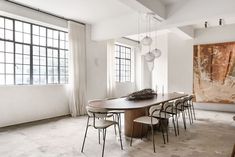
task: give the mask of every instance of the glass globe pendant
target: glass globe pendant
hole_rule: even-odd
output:
[[[161,55],[161,50],[160,50],[157,48],[154,49],[150,52],[153,53],[155,57],[155,58],[159,58]]]
[[[146,36],[141,40],[141,44],[145,46],[150,46],[152,43],[152,38],[148,36]]]
[[[145,54],[144,57],[145,61],[148,62],[153,62],[155,58],[155,55],[151,52],[149,52]]]

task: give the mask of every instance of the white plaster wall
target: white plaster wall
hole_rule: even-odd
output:
[[[55,117],[69,114],[68,101],[66,91],[66,86],[62,85],[51,85],[41,86],[33,85],[35,86],[28,85],[30,86],[0,86],[0,127],[23,123],[38,120]]]
[[[90,25],[86,25],[86,48],[87,68],[87,98],[88,100],[97,99],[101,99],[106,98],[107,92],[107,41],[92,41],[91,38],[91,27]]]
[[[62,85],[51,85],[35,86],[28,85],[30,86],[0,86],[0,127],[23,123],[38,120],[60,116],[69,114],[68,101],[67,97],[66,86]],[[22,7],[18,6],[2,0],[0,0],[0,15],[6,16],[19,19],[30,22],[33,22],[55,28],[66,30],[67,28],[67,21],[60,19]]]
[[[168,36],[168,92],[176,92],[178,91],[188,93],[192,93],[193,85],[193,41],[192,39],[188,40],[185,40],[173,33],[169,33]]]
[[[159,93],[162,93],[162,86],[164,86],[164,92],[167,92],[168,90],[168,33],[164,33],[166,34],[161,34],[157,35],[157,48],[161,50],[162,53],[160,57],[155,60],[153,73],[152,74],[152,88],[156,90],[156,87]]]

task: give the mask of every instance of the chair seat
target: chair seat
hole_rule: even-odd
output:
[[[164,119],[169,119],[171,117],[170,114],[163,112],[154,112],[153,115],[153,117]]]
[[[117,122],[109,120],[105,120],[101,119],[95,121],[95,126],[93,126],[99,129],[107,128],[108,127],[112,125],[117,124]]]
[[[134,122],[146,124],[151,125],[151,124],[155,125],[158,124],[159,120],[158,122],[158,119],[154,118],[152,118],[152,124],[151,121],[151,117],[147,116],[144,116],[134,119]]]
[[[126,111],[122,110],[111,110],[107,112],[111,113],[124,113]]]

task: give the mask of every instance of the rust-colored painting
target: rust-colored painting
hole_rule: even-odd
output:
[[[194,87],[194,93],[196,97],[196,102],[202,102],[225,103],[235,103],[235,42],[230,42],[228,43],[209,44],[205,45],[195,45],[194,48]]]

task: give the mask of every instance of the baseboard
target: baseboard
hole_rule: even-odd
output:
[[[195,109],[205,110],[214,111],[226,112],[230,112],[235,113],[235,104],[227,104],[211,103],[199,103],[195,102],[194,105],[195,103],[194,107],[195,105]]]

